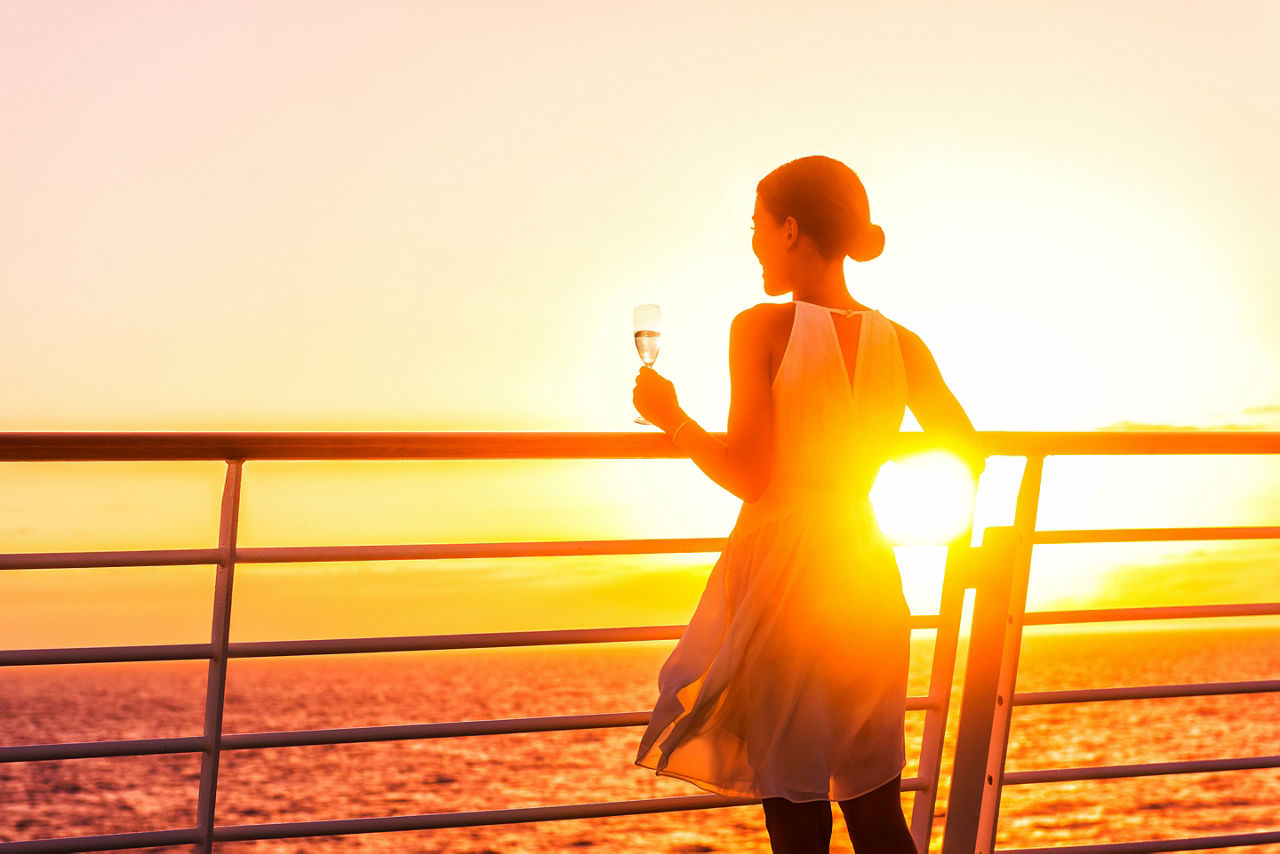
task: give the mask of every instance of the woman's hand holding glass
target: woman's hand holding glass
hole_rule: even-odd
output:
[[[633,404],[638,412],[650,423],[668,432],[674,430],[686,417],[681,409],[672,383],[650,367],[644,365],[638,373],[633,391]]]

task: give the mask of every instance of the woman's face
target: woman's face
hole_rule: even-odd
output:
[[[764,290],[769,296],[777,296],[788,292],[792,288],[785,281],[784,270],[789,248],[794,242],[794,219],[779,223],[757,196],[753,216],[752,250],[761,264]]]

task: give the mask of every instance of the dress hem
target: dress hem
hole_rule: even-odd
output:
[[[691,784],[709,793],[727,797],[748,798],[756,801],[776,797],[792,800],[780,794],[771,794],[730,788],[708,781],[665,769],[659,770],[652,766],[634,760],[633,765],[654,771],[655,775],[671,777]],[[830,796],[808,798],[792,803],[805,803],[822,801],[837,802],[858,798],[884,786],[900,776],[907,765],[904,763],[902,768],[883,781],[853,795],[837,799]]]

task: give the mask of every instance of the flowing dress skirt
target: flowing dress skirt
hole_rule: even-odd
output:
[[[712,571],[689,626],[659,673],[659,696],[635,763],[719,794],[751,798],[782,797],[792,801],[843,800],[862,795],[896,778],[905,766],[904,720],[910,637],[908,613],[893,552],[878,533],[867,499],[850,502],[829,491],[772,488],[760,502],[745,505],[727,546]]]

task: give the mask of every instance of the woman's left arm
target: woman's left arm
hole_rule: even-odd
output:
[[[680,407],[672,384],[651,368],[641,368],[632,399],[640,414],[670,435],[678,448],[688,454],[695,464],[717,484],[747,502],[756,501],[767,487],[771,473],[773,429],[772,395],[764,314],[758,307],[741,312],[734,320],[730,332],[731,401],[726,441],[722,441],[695,423]]]
[[[926,434],[932,437],[937,444],[952,451],[968,465],[976,481],[986,466],[986,452],[981,439],[964,410],[944,381],[934,358],[919,336],[900,326],[897,329],[908,380],[908,395],[907,404]]]

